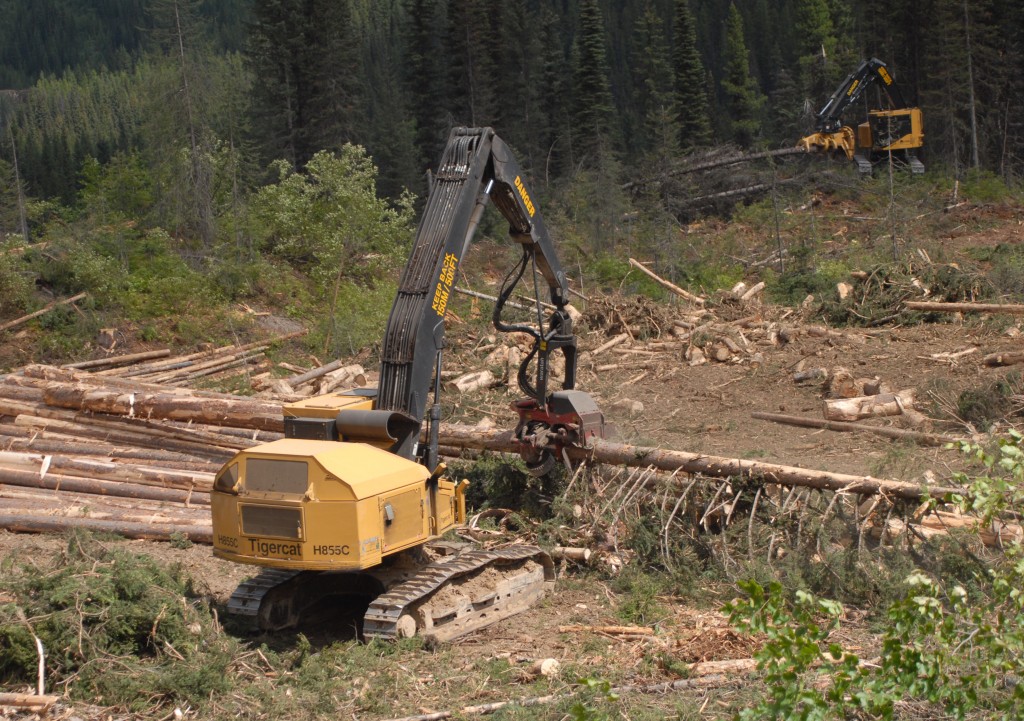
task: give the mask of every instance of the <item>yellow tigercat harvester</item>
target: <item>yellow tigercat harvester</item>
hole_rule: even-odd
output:
[[[874,163],[892,156],[907,164],[914,174],[924,173],[924,166],[916,155],[924,142],[922,114],[920,108],[908,107],[886,64],[877,58],[862,61],[859,67],[844,80],[816,116],[816,132],[801,139],[797,145],[808,151],[844,154],[848,160],[854,160],[862,174],[871,174]],[[879,82],[891,107],[885,110],[877,109],[868,111],[868,120],[858,125],[856,132],[850,127],[842,125],[842,115],[874,82]]]
[[[545,227],[508,147],[488,128],[453,129],[432,185],[409,259],[401,277],[382,344],[379,387],[317,397],[285,406],[285,438],[239,452],[216,476],[212,498],[214,553],[221,558],[265,567],[259,575],[237,587],[227,610],[254,620],[261,629],[290,627],[326,599],[341,596],[363,605],[363,636],[396,637],[426,634],[440,640],[451,639],[528,608],[554,583],[550,556],[535,546],[460,550],[457,543],[428,548],[428,543],[465,520],[464,484],[448,478],[438,456],[440,374],[444,344],[444,315],[462,259],[489,199],[509,222],[511,239],[522,246],[521,260],[507,277],[494,307],[493,322],[498,331],[528,333],[534,338],[534,348],[520,366],[517,382],[527,397],[512,404],[520,418],[513,434],[530,471],[542,475],[559,460],[563,448],[605,436],[604,417],[588,395],[575,389],[576,341],[567,307],[568,286]],[[504,322],[501,312],[526,270],[539,271],[549,285],[552,309],[546,316],[538,304],[537,324]],[[563,389],[548,393],[548,359],[556,349],[566,358]]]

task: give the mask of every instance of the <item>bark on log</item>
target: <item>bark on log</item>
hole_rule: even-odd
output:
[[[174,536],[183,536],[194,543],[212,544],[212,528],[208,527],[184,525],[151,525],[95,519],[67,517],[63,518],[41,515],[36,516],[8,514],[0,513],[0,527],[10,531],[35,533],[60,532],[72,527],[112,533],[131,538],[168,541]]]
[[[850,422],[875,417],[895,416],[902,414],[905,408],[913,408],[914,402],[914,390],[907,389],[898,392],[849,398],[831,399],[823,401],[823,415],[826,420]]]
[[[207,443],[193,442],[153,436],[120,429],[112,429],[98,426],[94,427],[77,422],[72,422],[22,413],[14,420],[17,426],[49,429],[80,438],[90,438],[109,443],[127,443],[143,447],[174,451],[199,457],[204,459],[225,461],[234,455],[234,451],[216,447]]]
[[[222,462],[189,455],[156,449],[120,446],[97,442],[82,442],[78,439],[68,440],[60,434],[34,429],[5,425],[0,425],[0,447],[4,450],[20,450],[83,456],[93,456],[150,461],[162,464],[179,464],[172,467],[202,470],[219,468]]]
[[[589,449],[567,448],[566,452],[571,459],[635,467],[653,467],[660,470],[699,473],[716,477],[761,477],[767,482],[788,486],[798,486],[865,495],[883,493],[912,500],[922,500],[932,497],[942,499],[952,493],[963,493],[965,489],[950,487],[931,487],[921,484],[795,467],[749,460],[728,458],[597,440]],[[448,424],[440,427],[440,441],[443,445],[513,453],[518,449],[511,431],[484,431],[470,427]]]
[[[662,278],[633,258],[628,258],[630,265],[638,269],[657,283],[668,290],[693,303],[700,305],[705,304],[705,299],[691,293]]]
[[[45,389],[45,401],[52,406],[120,415],[177,420],[191,420],[217,425],[275,431],[284,431],[283,415],[280,403],[209,398],[184,397],[163,393],[123,393],[115,391],[94,390],[78,386],[54,384]]]
[[[609,340],[594,350],[590,355],[595,356],[627,340],[630,336],[626,333],[622,333]]]
[[[846,432],[859,432],[872,434],[895,439],[910,440],[929,446],[940,446],[950,443],[957,443],[962,439],[950,436],[926,433],[903,429],[872,426],[854,423],[849,423],[775,413],[755,412],[750,415],[756,419],[765,420],[778,423],[802,427],[825,429]]]
[[[211,498],[208,493],[187,491],[177,489],[161,488],[133,483],[114,481],[107,481],[89,478],[56,474],[47,474],[41,478],[38,472],[4,468],[0,468],[0,483],[32,488],[43,488],[53,490],[64,489],[80,493],[89,493],[99,495],[196,504],[208,506]]]
[[[913,310],[937,312],[967,312],[990,313],[1003,313],[1017,315],[1024,315],[1024,305],[1018,304],[961,303],[928,302],[924,301],[905,301],[904,306],[908,309]]]
[[[69,298],[51,302],[42,308],[34,312],[12,320],[0,325],[0,332],[2,332],[18,326],[30,320],[50,312],[60,305],[71,304],[86,297],[88,294],[83,292]]]
[[[7,468],[41,472],[45,469],[80,477],[116,481],[124,481],[167,488],[190,490],[210,491],[215,475],[209,472],[183,472],[166,469],[156,469],[130,464],[126,464],[56,455],[45,455],[5,451],[0,451],[0,468]]]
[[[592,551],[588,548],[570,547],[565,547],[557,546],[551,549],[551,555],[555,560],[566,559],[582,563],[588,563],[592,555]]]
[[[38,712],[45,710],[61,699],[60,697],[47,695],[39,695],[12,693],[0,693],[0,706],[5,706],[17,708],[22,708]]]
[[[284,379],[287,384],[292,388],[296,387],[307,381],[318,378],[330,372],[340,368],[345,364],[345,360],[339,359],[327,364],[295,376]]]
[[[1024,363],[1024,352],[1006,352],[1002,353],[994,353],[986,355],[982,360],[982,364],[988,367],[993,367],[1014,365]]]
[[[613,635],[655,635],[655,630],[651,627],[629,626],[605,626],[583,625],[561,625],[557,628],[559,633],[567,633],[588,632],[601,633]]]
[[[464,393],[470,392],[479,389],[491,387],[495,382],[494,374],[489,370],[483,370],[465,374],[451,381],[449,385]]]
[[[132,354],[114,356],[75,363],[65,364],[60,367],[79,370],[110,367],[116,367],[140,363],[138,362],[154,359],[167,357],[171,354],[169,349],[161,349],[157,350],[141,352]]]

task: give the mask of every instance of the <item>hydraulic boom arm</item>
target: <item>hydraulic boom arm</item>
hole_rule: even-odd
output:
[[[906,107],[904,100],[885,63],[877,58],[862,61],[857,69],[846,78],[816,115],[817,131],[823,133],[836,133],[842,128],[842,116],[848,107],[859,99],[865,90],[877,81],[881,81],[881,86],[888,98],[892,107],[897,109]]]
[[[523,246],[522,260],[501,292],[494,311],[494,326],[504,332],[526,332],[534,337],[534,348],[519,370],[519,384],[538,409],[545,410],[549,402],[547,387],[549,353],[561,349],[566,362],[563,390],[574,388],[576,364],[576,340],[566,307],[568,286],[540,213],[525,184],[521,172],[507,145],[489,128],[455,128],[451,134],[432,185],[409,260],[403,272],[383,340],[380,384],[374,412],[387,412],[396,441],[392,451],[411,460],[417,456],[417,444],[431,390],[434,396],[430,414],[430,444],[421,459],[431,470],[436,464],[436,433],[441,411],[437,399],[445,331],[444,316],[457,279],[460,264],[489,198],[508,221],[511,239]],[[554,308],[545,319],[538,308],[537,325],[505,323],[501,317],[503,306],[529,267],[538,270],[546,281]],[[536,357],[535,381],[528,379],[527,365]]]

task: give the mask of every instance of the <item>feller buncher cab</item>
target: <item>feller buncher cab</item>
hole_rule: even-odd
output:
[[[238,587],[227,608],[269,631],[294,625],[324,597],[360,597],[367,605],[361,628],[365,636],[392,637],[421,633],[448,640],[527,608],[554,582],[551,558],[537,547],[520,545],[483,551],[460,549],[440,558],[427,544],[465,521],[464,481],[451,480],[439,460],[440,378],[445,342],[445,315],[461,261],[490,200],[510,223],[510,238],[523,249],[520,261],[507,277],[493,309],[493,325],[501,332],[529,333],[535,345],[519,369],[518,382],[526,397],[512,404],[520,419],[513,434],[528,468],[540,475],[566,456],[561,449],[606,435],[603,416],[588,395],[575,389],[576,340],[567,306],[568,285],[539,212],[509,148],[488,128],[455,128],[434,177],[409,259],[401,276],[382,343],[379,387],[316,397],[284,406],[285,438],[239,452],[217,475],[212,496],[214,554],[224,559],[265,567],[263,572]],[[502,317],[505,304],[527,271],[547,283],[552,311],[538,305],[534,322],[508,322]],[[564,354],[566,374],[560,390],[548,391],[548,362],[551,352]]]
[[[916,155],[924,141],[922,114],[920,108],[908,107],[886,64],[877,58],[862,61],[859,67],[844,80],[816,116],[816,132],[801,139],[798,145],[808,151],[843,155],[849,160],[854,160],[861,174],[871,174],[874,164],[892,158],[907,165],[914,174],[924,173],[924,166]],[[842,115],[876,82],[880,88],[889,108],[869,110],[867,121],[858,125],[856,130],[842,123]]]

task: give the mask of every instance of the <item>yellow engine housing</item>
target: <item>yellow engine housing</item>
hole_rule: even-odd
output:
[[[431,479],[429,471],[421,465],[366,443],[291,439],[282,439],[239,452],[218,474],[211,497],[214,555],[231,561],[298,570],[360,570],[378,565],[384,557],[417,546],[465,521],[464,481],[457,484],[446,478]]]

